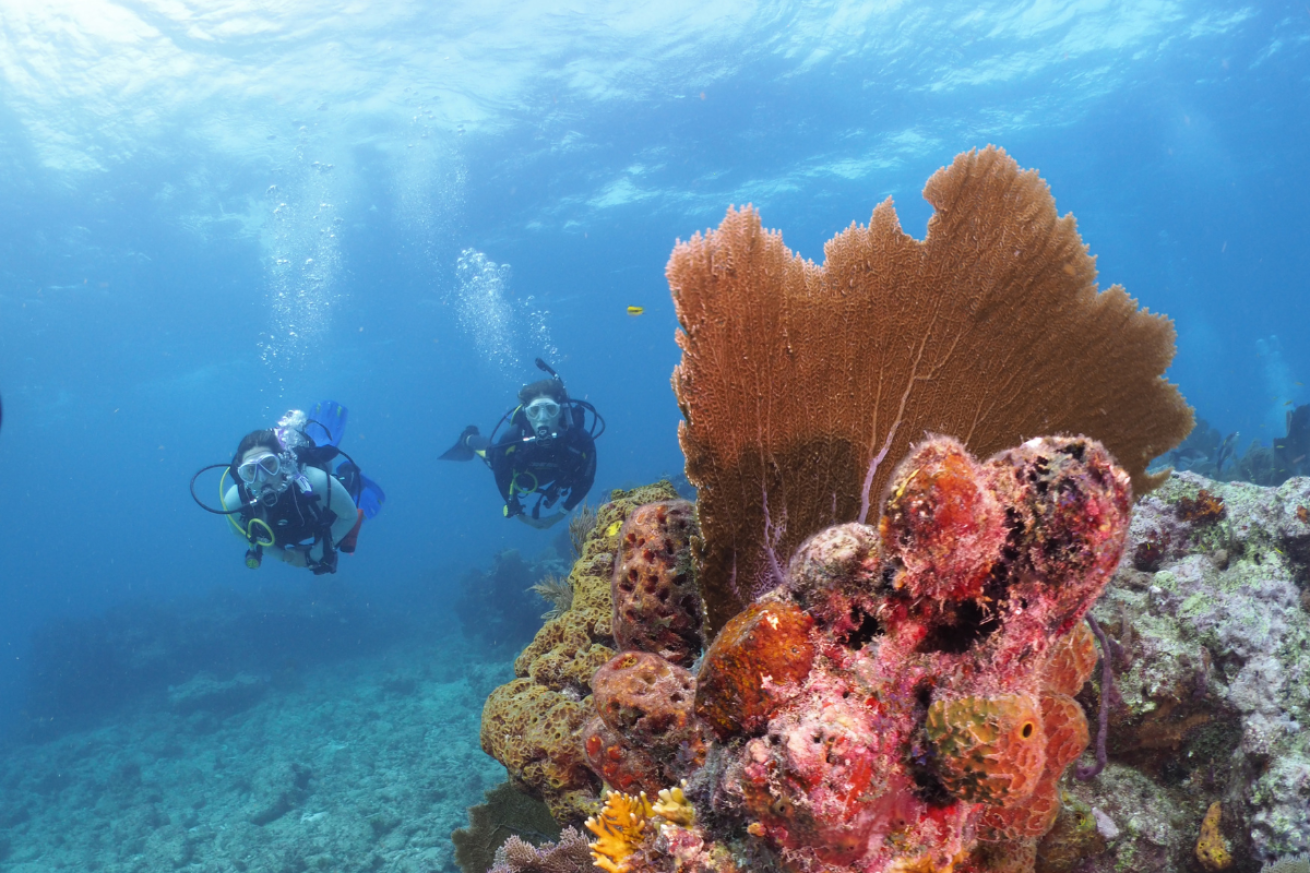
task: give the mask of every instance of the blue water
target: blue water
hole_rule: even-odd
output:
[[[664,266],[675,239],[719,223],[728,204],[754,203],[794,250],[821,261],[824,241],[891,195],[907,230],[921,236],[930,211],[918,194],[929,175],[964,149],[996,142],[1049,181],[1061,211],[1073,211],[1103,277],[1176,320],[1180,346],[1170,376],[1211,425],[1252,438],[1272,438],[1290,402],[1308,401],[1310,182],[1303,166],[1310,136],[1310,17],[1303,3],[1130,2],[885,4],[605,3],[544,4],[308,3],[159,4],[148,0],[0,1],[0,393],[5,401],[1,445],[0,712],[18,722],[30,633],[56,618],[95,615],[126,599],[176,601],[224,587],[313,595],[310,575],[280,565],[246,570],[241,543],[191,501],[186,481],[199,466],[229,459],[240,436],[294,407],[333,397],[351,408],[345,445],[390,497],[337,577],[379,603],[456,589],[461,574],[508,547],[536,554],[554,537],[508,521],[485,468],[436,460],[468,423],[491,427],[543,355],[608,420],[593,497],[681,470],[670,373],[678,358]]]

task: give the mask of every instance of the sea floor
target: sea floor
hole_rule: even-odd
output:
[[[479,749],[479,716],[489,690],[512,677],[511,655],[483,661],[456,636],[437,644],[399,644],[381,654],[268,677],[241,677],[221,683],[201,677],[193,687],[171,689],[168,698],[139,703],[93,729],[66,733],[45,743],[12,746],[0,751],[0,870],[4,873],[209,871],[434,873],[454,870],[450,833],[467,824],[466,810],[506,776],[503,768]]]

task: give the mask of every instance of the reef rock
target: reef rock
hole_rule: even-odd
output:
[[[1230,871],[1255,873],[1264,862],[1310,850],[1310,581],[1310,478],[1290,479],[1278,488],[1212,481],[1193,473],[1175,473],[1162,487],[1137,503],[1124,558],[1110,587],[1094,612],[1112,639],[1119,698],[1110,706],[1109,767],[1095,781],[1071,784],[1068,789],[1117,831],[1106,855],[1088,862],[1087,871],[1146,869],[1168,873],[1196,870],[1196,848],[1206,816],[1215,802],[1222,804],[1221,831],[1234,859]],[[1084,697],[1094,707],[1095,694]]]

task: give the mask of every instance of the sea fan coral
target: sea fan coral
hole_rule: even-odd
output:
[[[673,382],[685,419],[679,433],[689,480],[700,489],[699,513],[705,540],[702,583],[712,628],[718,629],[751,599],[781,581],[780,565],[806,537],[832,524],[874,519],[896,460],[927,433],[951,434],[981,457],[1039,433],[1081,433],[1102,441],[1129,473],[1139,493],[1158,485],[1162,476],[1145,473],[1148,462],[1178,444],[1191,428],[1192,412],[1162,375],[1174,353],[1174,329],[1167,319],[1144,311],[1118,286],[1097,290],[1095,265],[1070,216],[1059,217],[1047,185],[997,148],[964,153],[930,179],[923,192],[936,211],[921,242],[903,233],[890,200],[876,207],[867,227],[853,225],[826,243],[823,267],[794,255],[751,207],[730,210],[720,226],[675,247],[666,270],[680,324],[683,355]],[[936,584],[954,588],[978,583],[965,566]]]

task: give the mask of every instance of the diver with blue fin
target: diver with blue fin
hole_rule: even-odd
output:
[[[504,501],[504,515],[540,529],[550,528],[583,500],[593,485],[597,462],[595,440],[604,432],[604,420],[590,403],[570,398],[559,375],[539,357],[535,365],[551,377],[522,386],[518,394],[519,404],[504,415],[488,437],[481,434],[474,424],[464,429],[457,443],[440,457],[444,460],[467,461],[479,456],[491,470]],[[559,502],[562,510],[543,516],[542,511],[551,509]]]
[[[348,416],[346,408],[333,401],[323,401],[309,411],[291,410],[273,428],[253,431],[242,438],[231,462],[203,467],[191,480],[191,495],[206,511],[227,516],[237,534],[247,542],[246,565],[253,569],[259,567],[266,553],[292,565],[309,569],[316,575],[336,573],[339,553],[354,553],[362,522],[377,515],[386,499],[379,485],[364,475],[356,462],[339,447]],[[195,481],[203,472],[224,468],[219,485],[220,510],[206,505],[195,493]],[[333,472],[332,463],[342,457]]]

